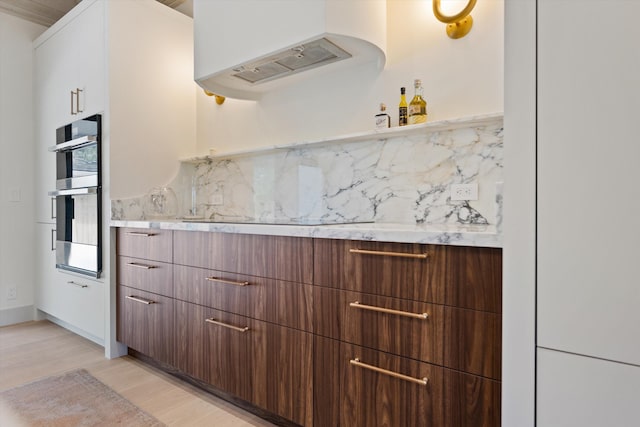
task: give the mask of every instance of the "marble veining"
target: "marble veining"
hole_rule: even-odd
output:
[[[182,209],[178,216],[193,216],[211,220],[250,220],[259,221],[320,218],[330,221],[373,221],[384,224],[402,224],[413,227],[426,226],[485,226],[499,234],[501,226],[503,151],[503,121],[501,115],[480,120],[470,120],[467,127],[461,119],[449,127],[443,125],[395,136],[393,132],[386,133],[385,138],[365,137],[342,141],[297,145],[273,150],[207,158],[182,162],[179,174],[170,185],[178,195]],[[112,201],[112,220],[144,220],[144,197],[133,199]],[[479,185],[479,199],[474,201],[452,201],[450,195],[451,184],[474,182]],[[456,240],[457,232],[444,231],[439,234],[447,241]],[[324,233],[342,233],[336,225]],[[365,232],[357,238],[368,238]]]

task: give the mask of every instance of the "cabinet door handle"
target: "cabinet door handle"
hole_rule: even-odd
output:
[[[375,366],[363,363],[357,358],[354,359],[350,360],[350,364],[354,365],[358,367],[373,371],[396,378],[424,386],[428,385],[428,378],[425,377],[421,379],[420,378],[416,378],[385,369]]]
[[[72,89],[70,92],[70,101],[71,99],[70,106],[70,113],[71,115],[75,115],[78,113],[74,111],[74,95],[75,93]]]
[[[56,219],[56,208],[55,210],[54,205],[56,202],[56,197],[52,197],[50,198],[51,202],[51,219]]]
[[[148,269],[146,270],[157,268],[156,266],[148,265],[139,263],[129,262],[128,261],[127,265],[133,267],[143,269]]]
[[[155,235],[155,233],[141,232],[125,232],[126,235],[135,236],[146,237],[150,237]]]
[[[88,285],[75,282],[76,281],[69,281],[66,283],[71,284],[77,286],[81,288],[87,288],[88,286]]]
[[[134,296],[125,296],[125,298],[136,302],[148,305],[156,303],[154,302],[156,301],[142,299]]]
[[[358,300],[354,302],[350,303],[350,307],[356,308],[364,310],[374,311],[384,313],[391,314],[408,317],[425,320],[428,319],[428,313],[415,313],[384,308],[382,307],[373,306],[361,304]]]
[[[213,318],[208,318],[204,320],[206,321],[205,322],[214,324],[240,332],[245,332],[249,330],[248,326],[243,327],[239,327],[225,323],[218,321]]]
[[[55,241],[56,240],[55,235],[57,230],[56,229],[52,229],[51,232],[51,251],[55,251],[56,250]]]
[[[245,286],[249,285],[249,282],[245,281],[234,281],[222,279],[214,277],[206,277],[205,280],[213,282],[216,282],[238,286]]]
[[[84,91],[83,90],[79,88],[76,88],[76,109],[77,113],[80,113],[84,111],[84,109],[81,109],[80,106],[80,93]]]
[[[397,252],[380,251],[370,250],[366,250],[357,248],[355,249],[350,249],[349,251],[350,253],[359,254],[373,255],[380,256],[387,256],[408,258],[419,259],[427,259],[428,255],[427,253],[418,254]]]

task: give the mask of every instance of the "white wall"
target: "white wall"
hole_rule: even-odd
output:
[[[33,59],[32,40],[45,30],[44,27],[0,12],[0,325],[33,319],[34,287],[35,278],[34,263],[35,231],[34,226],[34,153],[33,130],[34,126],[33,107],[32,75]],[[7,293],[9,286],[15,286],[17,290],[17,299],[7,301]],[[14,190],[18,193],[19,201],[9,201],[15,199]]]
[[[486,0],[478,2],[473,12],[474,28],[464,39],[452,40],[445,34],[445,25],[436,20],[431,9],[431,0],[387,0],[387,59],[384,71],[380,72],[370,64],[326,74],[319,78],[270,93],[257,102],[228,99],[221,107],[200,91],[197,100],[198,122],[198,146],[194,155],[207,154],[212,148],[220,152],[254,148],[267,145],[297,142],[369,130],[373,128],[373,116],[377,113],[380,101],[386,103],[392,116],[392,123],[397,126],[397,107],[400,87],[405,85],[409,99],[413,96],[413,79],[422,78],[430,121],[503,111],[503,0]],[[460,2],[453,2],[460,9]]]
[[[116,199],[145,195],[151,188],[168,184],[179,171],[179,158],[187,157],[194,151],[196,115],[195,91],[199,91],[193,79],[193,28],[192,19],[155,1],[111,1],[108,5],[109,14],[108,37],[108,106],[106,110],[109,132],[108,138],[109,150],[109,198]]]

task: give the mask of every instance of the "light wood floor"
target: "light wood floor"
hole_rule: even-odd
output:
[[[169,426],[206,426],[223,427],[274,426],[269,423],[226,402],[201,391],[164,373],[127,356],[110,360],[105,358],[103,348],[48,321],[38,321],[9,326],[0,328],[0,390],[4,390],[45,377],[84,367],[94,376],[133,403]],[[15,417],[4,407],[0,406],[0,426],[14,425]]]

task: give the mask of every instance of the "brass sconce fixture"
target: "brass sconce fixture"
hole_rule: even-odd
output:
[[[462,38],[470,32],[473,24],[473,20],[470,14],[474,7],[477,0],[469,0],[465,8],[459,13],[455,15],[449,16],[444,15],[440,10],[440,6],[441,0],[433,0],[433,12],[436,18],[440,21],[447,24],[446,32],[449,37],[455,39]]]
[[[215,94],[205,89],[203,89],[204,93],[208,96],[214,96],[215,98],[215,100],[218,105],[222,105],[224,102],[226,98],[224,96],[218,95]]]

